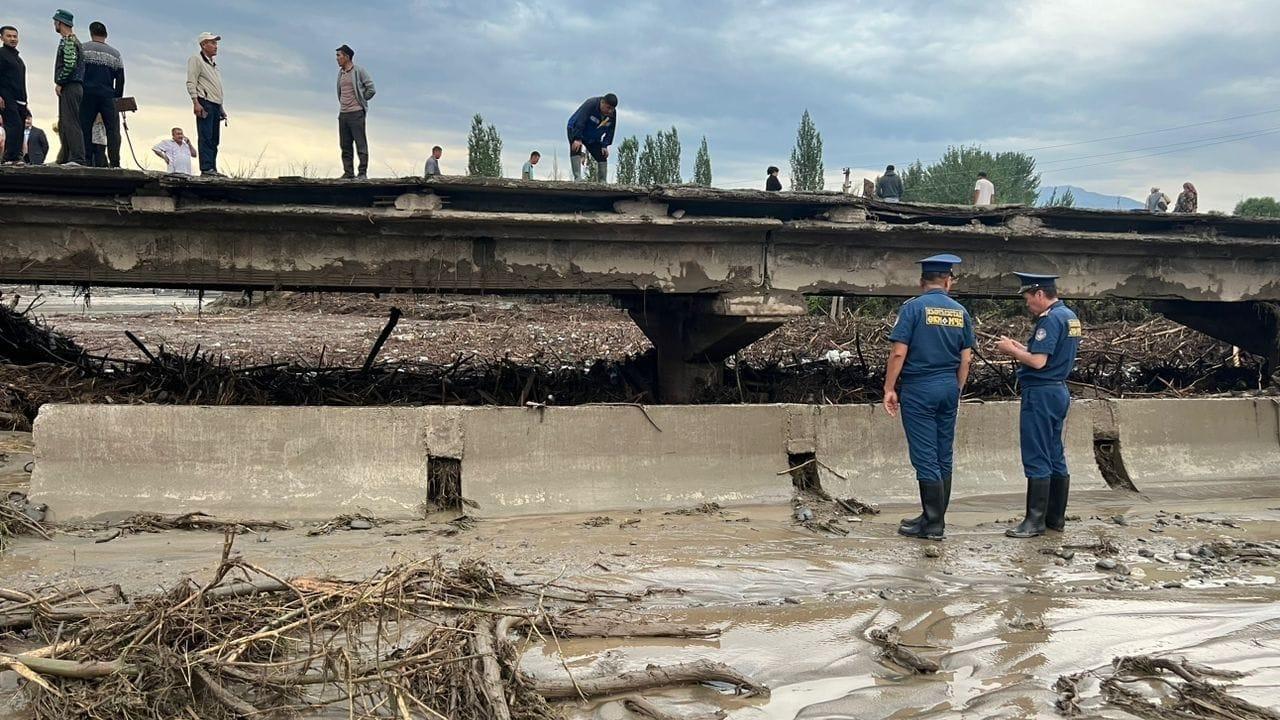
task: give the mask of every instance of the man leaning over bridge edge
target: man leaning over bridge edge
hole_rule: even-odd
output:
[[[1065,517],[1070,481],[1063,441],[1063,432],[1070,402],[1066,381],[1074,365],[1082,336],[1080,319],[1058,299],[1055,275],[1016,273],[1021,283],[1020,289],[1030,312],[1037,318],[1026,346],[1005,336],[997,345],[997,350],[1019,362],[1018,378],[1021,389],[1020,433],[1021,455],[1027,482],[1026,513],[1021,524],[1006,531],[1008,537],[1027,538],[1042,535],[1047,528],[1060,532],[1065,529]]]
[[[945,516],[951,494],[954,438],[960,396],[967,381],[975,338],[972,320],[965,308],[948,295],[954,283],[953,267],[962,261],[955,255],[941,254],[921,260],[921,294],[903,304],[889,339],[893,344],[886,371],[883,406],[891,417],[901,409],[911,463],[915,469],[922,508],[922,515],[902,521],[899,534],[923,539],[940,540],[944,538]],[[900,377],[901,384],[900,396],[896,386]]]
[[[580,180],[583,154],[588,154],[597,165],[596,182],[607,183],[609,149],[616,131],[618,97],[611,92],[603,96],[588,98],[568,120],[567,133],[570,144],[570,163],[574,180]]]

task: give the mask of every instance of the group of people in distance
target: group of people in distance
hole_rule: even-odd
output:
[[[922,506],[921,515],[903,520],[898,532],[908,537],[943,540],[953,477],[953,449],[959,402],[968,378],[976,335],[970,313],[949,294],[955,282],[954,268],[962,258],[943,253],[921,260],[920,295],[903,303],[889,340],[893,343],[886,369],[883,406],[890,416],[901,415]],[[1000,338],[994,349],[1018,362],[1018,379],[1021,389],[1020,438],[1022,464],[1027,483],[1025,516],[1019,525],[1006,531],[1008,537],[1026,538],[1064,529],[1070,481],[1062,435],[1071,400],[1065,383],[1074,365],[1083,333],[1079,319],[1058,297],[1056,275],[1017,272],[1024,301],[1036,321],[1026,344],[1007,337]]]

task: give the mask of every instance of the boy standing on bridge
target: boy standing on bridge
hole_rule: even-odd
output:
[[[575,181],[582,179],[582,167],[588,156],[597,163],[596,180],[602,183],[607,182],[609,149],[616,131],[618,98],[612,92],[603,96],[588,98],[568,120],[567,133],[570,144],[570,164]]]
[[[968,377],[975,338],[973,324],[967,310],[948,295],[954,283],[953,267],[962,260],[952,254],[941,254],[920,261],[922,294],[904,303],[889,339],[893,344],[886,371],[883,406],[890,416],[896,416],[900,408],[909,448],[910,460],[915,470],[923,514],[902,522],[898,533],[911,537],[940,540],[944,538],[945,516],[951,493],[954,439],[959,400]],[[901,398],[896,388],[899,377],[902,381]]]
[[[1066,381],[1074,365],[1082,336],[1082,328],[1077,316],[1057,298],[1056,275],[1016,273],[1021,283],[1020,290],[1030,311],[1037,319],[1026,346],[1004,336],[996,346],[997,351],[1019,361],[1018,377],[1021,390],[1020,435],[1022,460],[1027,481],[1026,514],[1021,524],[1006,531],[1008,537],[1025,538],[1043,535],[1046,528],[1061,532],[1065,529],[1065,515],[1070,481],[1062,437],[1070,400]]]

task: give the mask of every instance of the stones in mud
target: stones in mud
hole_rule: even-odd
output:
[[[1118,563],[1114,559],[1106,558],[1102,558],[1096,562],[1095,567],[1100,570],[1106,571],[1110,571],[1114,570],[1118,567]]]
[[[1149,548],[1142,548],[1137,552],[1140,556],[1148,558],[1152,558],[1155,556],[1155,552]]]
[[[794,511],[794,518],[799,522],[808,522],[814,520],[814,513],[808,506],[797,506]]]
[[[1174,554],[1174,559],[1181,561],[1191,561],[1195,559],[1193,555],[1187,552],[1178,552]]]
[[[941,557],[941,551],[938,547],[934,546],[928,546],[923,550],[925,557],[935,559]]]
[[[369,521],[361,518],[353,518],[349,523],[349,528],[352,530],[369,530],[373,528],[373,524]]]

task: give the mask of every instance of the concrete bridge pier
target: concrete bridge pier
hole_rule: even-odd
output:
[[[1274,383],[1274,375],[1280,368],[1280,303],[1257,301],[1231,302],[1208,302],[1181,300],[1158,300],[1152,308],[1174,321],[1215,338],[1229,343],[1265,360],[1264,374],[1268,381]]]
[[[691,402],[700,384],[719,384],[722,380],[724,360],[781,326],[790,318],[804,315],[807,309],[805,298],[796,292],[758,291],[760,292],[712,295],[644,295],[619,297],[620,301],[654,346],[656,354],[659,402],[681,404]]]

